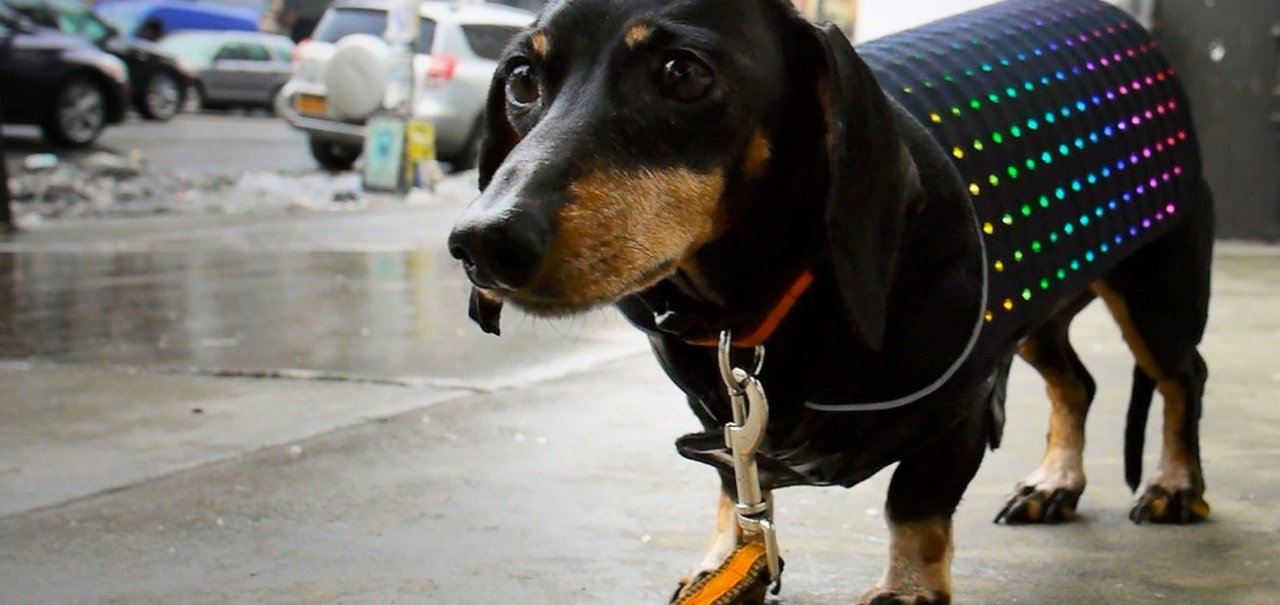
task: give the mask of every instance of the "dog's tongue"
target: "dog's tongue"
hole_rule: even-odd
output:
[[[469,314],[470,318],[479,325],[484,332],[497,336],[501,335],[500,319],[504,303],[501,299],[481,289],[473,287],[471,291]]]

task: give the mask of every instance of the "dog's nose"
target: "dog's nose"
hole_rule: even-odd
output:
[[[455,226],[447,242],[452,256],[462,262],[471,280],[478,286],[485,288],[518,289],[532,280],[546,253],[551,233],[550,225],[528,212],[516,211],[482,217],[472,220],[465,219]]]

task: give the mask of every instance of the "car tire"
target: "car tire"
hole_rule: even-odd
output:
[[[161,122],[170,120],[183,108],[183,88],[179,75],[169,70],[159,70],[150,75],[143,84],[142,95],[138,102],[137,108],[144,118]]]
[[[190,113],[201,113],[207,107],[203,91],[199,84],[194,84],[187,87],[184,97],[183,107],[183,111]]]
[[[107,98],[102,88],[88,76],[73,76],[63,82],[55,94],[53,106],[41,126],[44,136],[57,145],[72,147],[85,147],[95,142],[105,128],[107,120]]]
[[[287,100],[280,95],[284,86],[277,86],[270,93],[267,101],[263,107],[269,114],[279,116],[284,114],[288,107]]]
[[[350,170],[363,151],[360,146],[312,137],[309,141],[311,154],[323,169],[335,172]]]

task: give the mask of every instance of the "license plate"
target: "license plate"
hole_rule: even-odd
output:
[[[327,111],[327,102],[325,98],[320,96],[302,94],[298,98],[296,104],[297,109],[299,113],[317,115],[324,115]]]

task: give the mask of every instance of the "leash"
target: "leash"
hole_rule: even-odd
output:
[[[765,349],[761,344],[753,345],[754,355],[751,371],[734,366],[731,357],[735,344],[730,331],[726,330],[721,333],[718,345],[719,372],[731,401],[733,420],[725,425],[725,441],[732,455],[737,495],[735,506],[737,524],[741,532],[738,547],[719,568],[695,581],[672,601],[673,605],[730,605],[763,603],[765,595],[771,585],[774,595],[780,590],[782,566],[771,504],[764,495],[759,478],[756,454],[764,440],[769,414],[768,401],[758,375],[763,366]]]

